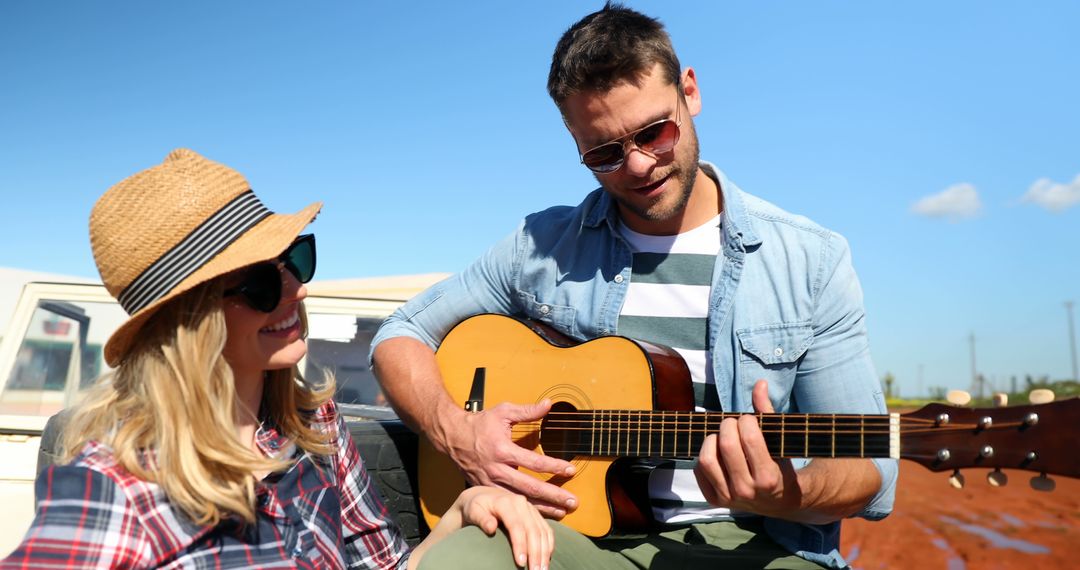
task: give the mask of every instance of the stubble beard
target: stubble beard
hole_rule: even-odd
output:
[[[653,222],[661,222],[669,220],[683,212],[688,202],[695,184],[699,168],[699,148],[692,121],[688,123],[689,130],[688,135],[680,142],[691,145],[687,152],[691,159],[685,163],[676,162],[668,176],[673,176],[678,189],[674,195],[668,193],[659,197],[648,205],[635,204],[614,192],[608,192],[616,201],[622,209],[626,210],[643,219]],[[665,199],[674,198],[673,202],[665,203]]]

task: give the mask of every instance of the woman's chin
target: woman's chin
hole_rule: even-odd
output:
[[[268,359],[265,370],[269,370],[291,369],[297,365],[307,353],[306,343],[302,339],[294,342],[272,353]]]

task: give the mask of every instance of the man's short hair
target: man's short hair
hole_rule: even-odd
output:
[[[554,52],[548,80],[548,92],[560,109],[568,96],[585,91],[606,92],[624,81],[636,84],[659,63],[666,78],[672,84],[678,84],[681,72],[680,65],[668,35],[660,21],[615,3],[608,2],[602,9],[586,16],[569,28],[561,37]]]

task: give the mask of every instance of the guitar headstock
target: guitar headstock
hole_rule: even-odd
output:
[[[954,471],[964,468],[1020,469],[1046,474],[1080,477],[1080,452],[1075,441],[1080,434],[1080,397],[1045,404],[990,408],[967,408],[943,404],[930,404],[916,411],[901,415],[901,457],[914,461],[933,471]]]

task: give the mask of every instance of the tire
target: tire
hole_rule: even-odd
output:
[[[36,468],[36,473],[39,474],[48,467],[59,462],[59,440],[70,418],[70,411],[65,409],[52,416],[48,419],[41,436]]]
[[[389,512],[390,517],[397,522],[408,544],[415,547],[429,530],[420,512],[417,490],[417,450],[418,436],[399,420],[360,420],[348,419],[347,424],[356,446],[367,470]]]

